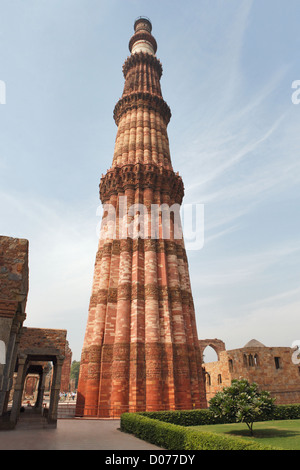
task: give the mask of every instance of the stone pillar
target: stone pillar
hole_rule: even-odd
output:
[[[18,368],[17,377],[14,389],[13,404],[10,416],[10,421],[13,426],[15,426],[17,422],[19,415],[22,402],[22,396],[26,374],[27,368],[27,355],[19,355],[18,360]]]
[[[23,318],[22,319],[19,314],[15,319],[12,325],[9,340],[7,347],[6,356],[6,363],[4,366],[4,371],[2,379],[2,384],[0,384],[0,416],[6,412],[8,403],[9,395],[11,388],[12,388],[13,376],[17,355],[18,350],[20,326],[22,324]]]
[[[56,426],[57,422],[58,403],[59,399],[60,387],[61,379],[62,365],[63,367],[64,356],[58,356],[54,365],[54,367],[50,397],[50,402],[48,414],[48,424],[52,424]]]
[[[46,376],[48,372],[48,367],[44,367],[42,372],[40,375],[38,387],[38,393],[36,401],[35,406],[36,409],[42,411],[43,398],[44,394],[45,386],[45,382]]]

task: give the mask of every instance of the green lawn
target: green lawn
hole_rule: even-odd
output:
[[[253,437],[250,436],[248,428],[246,424],[237,423],[231,424],[209,425],[195,426],[191,427],[192,429],[213,432],[221,434],[235,436],[256,441],[262,444],[277,447],[286,450],[300,450],[300,419],[293,420],[278,420],[254,423],[253,428],[254,433]]]

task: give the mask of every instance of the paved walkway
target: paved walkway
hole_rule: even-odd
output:
[[[35,429],[31,426],[18,425],[14,430],[6,431],[0,431],[0,450],[162,450],[153,445],[147,443],[129,434],[124,433],[119,430],[120,420],[96,420],[74,419],[61,419],[57,421],[57,429],[50,429],[39,427]]]

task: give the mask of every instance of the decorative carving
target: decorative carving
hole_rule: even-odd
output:
[[[170,287],[169,289],[169,293],[171,302],[181,302],[181,290],[179,286],[175,287]]]
[[[192,295],[190,292],[183,290],[181,290],[181,297],[182,305],[188,305],[189,307],[191,299]]]
[[[102,258],[103,251],[104,250],[100,249],[97,251],[96,258],[96,263],[100,262]]]
[[[94,293],[91,295],[89,307],[90,309],[95,308],[98,302],[97,303],[98,297],[99,296],[95,293]]]
[[[167,241],[166,239],[165,244],[165,251],[167,255],[177,255],[176,244],[176,243],[172,241]]]
[[[181,204],[184,194],[184,187],[181,177],[172,170],[167,169],[154,164],[145,164],[138,163],[134,164],[128,164],[121,167],[115,167],[107,172],[101,179],[99,187],[100,191],[100,199],[103,204],[108,201],[112,194],[123,194],[126,189],[140,189],[151,188],[155,191],[163,192],[169,195],[171,201],[175,201],[175,203]],[[109,247],[103,247],[103,255],[105,255]]]
[[[145,343],[145,353],[146,359],[152,358],[152,360],[156,362],[161,361],[162,357],[162,344],[157,342],[153,342],[155,343]]]
[[[105,304],[107,303],[107,299],[108,293],[107,289],[99,289],[97,297],[97,300],[98,304]]]
[[[90,308],[94,308],[99,304],[106,304],[110,302],[114,303],[118,300],[134,300],[157,299],[161,301],[180,302],[185,305],[193,307],[193,300],[192,293],[179,287],[180,286],[175,287],[161,286],[154,284],[150,284],[144,285],[138,282],[133,284],[129,283],[119,285],[117,289],[110,288],[109,290],[105,289],[101,289],[96,293],[92,294],[90,301]]]
[[[112,254],[115,255],[119,255],[120,253],[120,240],[116,239],[114,239],[112,243]]]
[[[131,253],[132,251],[132,241],[134,241],[130,238],[126,238],[128,239],[121,239],[120,242],[120,252],[126,252]]]
[[[116,303],[117,301],[118,293],[118,289],[116,288],[111,288],[111,286],[108,290],[107,297],[107,302],[110,303]]]
[[[124,284],[120,284],[118,287],[118,292],[117,296],[118,300],[131,300],[131,283],[128,283]]]
[[[182,259],[184,258],[184,254],[185,250],[181,245],[177,244],[176,243],[177,257],[178,259]]]
[[[107,363],[111,364],[113,359],[113,344],[110,344],[104,343],[102,347],[102,357],[101,362],[103,363]]]
[[[121,117],[127,110],[137,108],[142,109],[153,110],[158,111],[164,120],[166,125],[168,124],[171,118],[171,112],[169,107],[162,97],[153,94],[148,92],[137,92],[125,95],[119,100],[114,109],[113,117],[117,125],[118,125]]]
[[[145,300],[152,299],[158,300],[158,288],[157,284],[148,284],[146,285],[145,286]]]
[[[137,252],[136,251],[140,252],[144,252],[144,239],[138,238],[139,239],[134,239],[132,240],[132,244],[133,252]]]
[[[158,78],[160,79],[162,75],[163,70],[161,62],[154,56],[148,53],[143,52],[139,52],[132,55],[128,57],[123,66],[123,72],[125,80],[130,69],[135,66],[142,63],[146,63],[150,65],[158,73]]]
[[[113,349],[113,361],[126,361],[128,364],[128,361],[130,357],[130,345],[127,343],[115,343]]]
[[[157,240],[153,239],[145,239],[144,242],[144,251],[147,252],[156,252],[157,250]]]
[[[97,363],[89,363],[88,367],[87,376],[87,380],[99,380],[100,375],[99,364]]]
[[[166,286],[159,286],[158,289],[158,297],[160,301],[167,300],[169,300],[169,294],[168,287]]]
[[[157,253],[165,253],[166,249],[165,251],[165,240],[157,240]]]
[[[105,257],[109,257],[111,256],[112,244],[111,242],[107,242],[109,243],[105,243],[102,249],[102,257],[107,256]]]
[[[132,284],[131,293],[131,300],[144,300],[145,298],[145,286],[141,284],[138,282],[139,283]]]

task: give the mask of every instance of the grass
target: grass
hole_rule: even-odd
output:
[[[240,423],[226,424],[210,425],[192,426],[191,428],[195,430],[207,431],[227,435],[239,437],[260,443],[264,445],[269,445],[286,450],[300,450],[300,419],[293,420],[287,420],[256,422],[253,427],[254,435],[251,437],[246,424]]]

